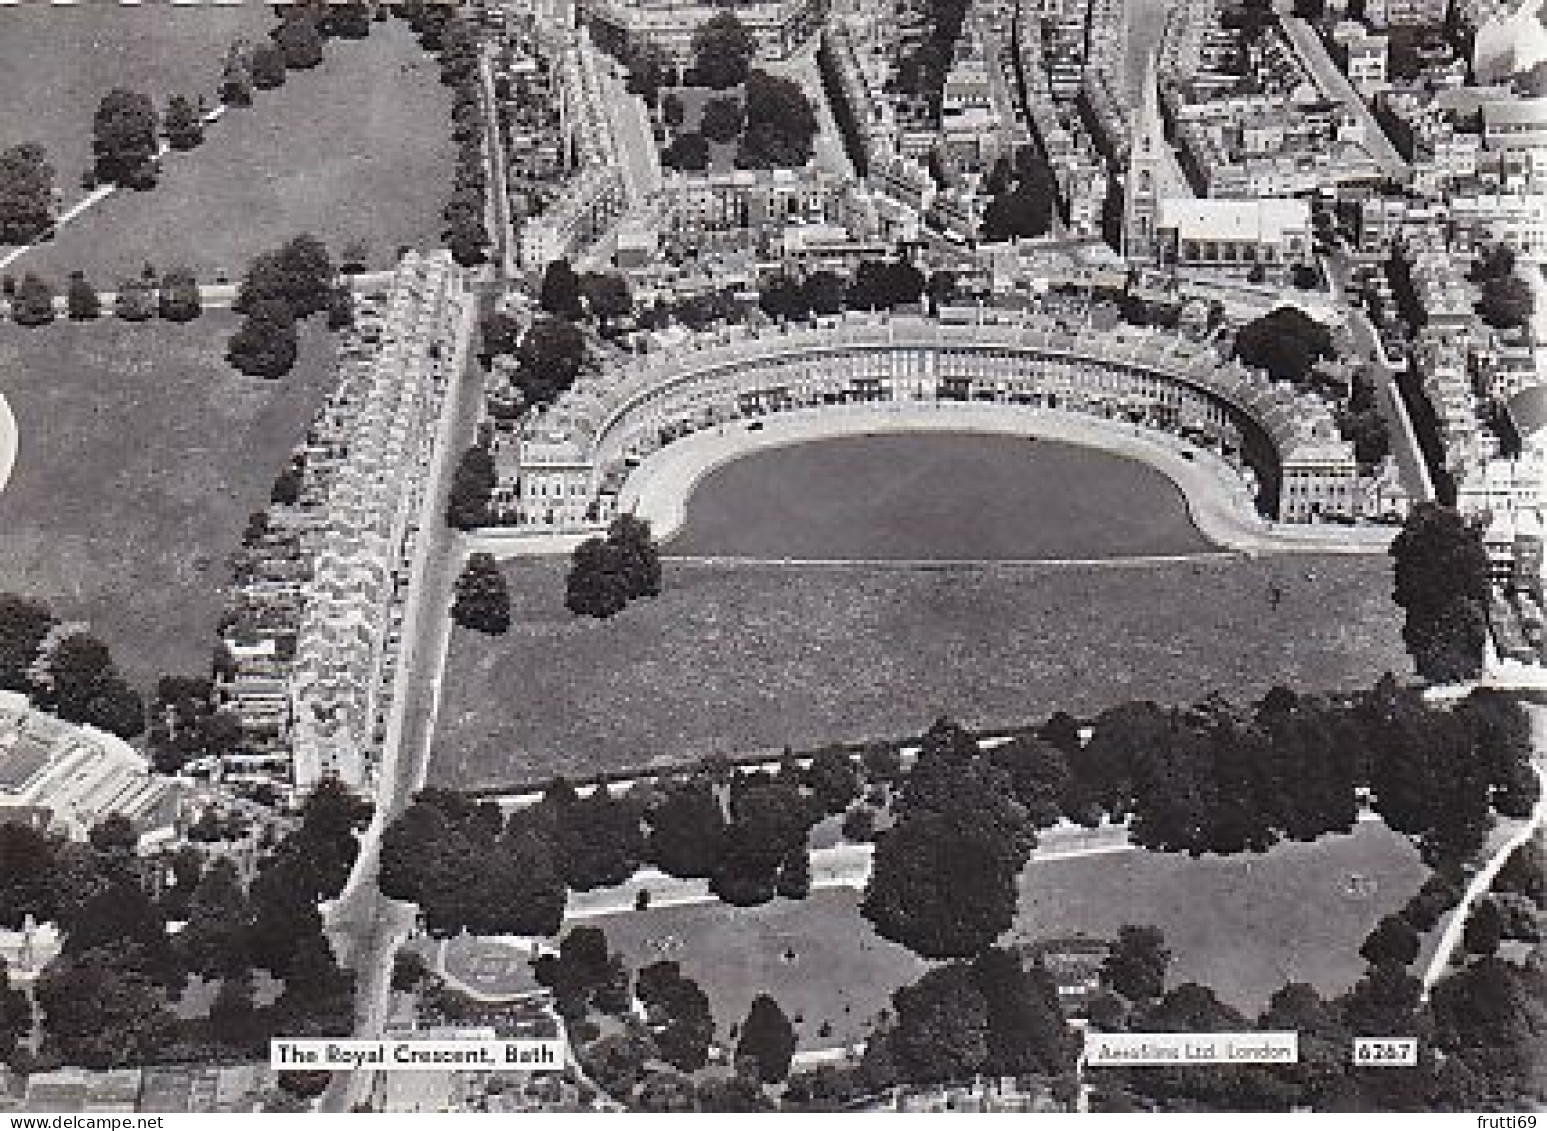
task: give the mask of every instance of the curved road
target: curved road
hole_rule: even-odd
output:
[[[4,489],[13,467],[18,449],[18,432],[15,418],[3,393],[0,391],[0,490]]]

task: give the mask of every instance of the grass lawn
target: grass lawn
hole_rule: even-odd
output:
[[[129,6],[112,3],[92,3],[66,7],[26,3],[0,8],[0,104],[7,108],[0,122],[0,148],[32,141],[46,146],[58,173],[58,184],[70,200],[79,195],[79,177],[92,161],[91,140],[92,118],[102,97],[115,86],[142,91],[163,108],[170,95],[180,94],[195,100],[202,95],[213,105],[223,59],[230,44],[240,36],[256,42],[275,24],[271,8],[261,4],[183,7],[160,3]]]
[[[684,974],[698,981],[710,998],[720,1042],[728,1042],[730,1025],[742,1023],[757,993],[770,993],[793,1022],[802,1048],[828,1047],[863,1039],[879,1009],[889,1009],[891,991],[920,977],[927,965],[905,948],[880,938],[857,914],[857,893],[824,889],[797,903],[779,899],[760,907],[743,909],[717,904],[700,904],[621,914],[586,922],[604,929],[610,944],[633,970],[663,958],[681,963]],[[831,1027],[828,1036],[818,1035],[824,1021]]]
[[[684,529],[664,548],[667,554],[805,558],[976,559],[1093,558],[1191,553],[1214,548],[1191,526],[1183,496],[1168,478],[1148,466],[1094,449],[1049,440],[949,434],[883,435],[818,441],[765,451],[715,469],[691,494]]]
[[[1077,933],[1109,939],[1123,923],[1160,927],[1174,956],[1169,984],[1195,981],[1210,985],[1223,1000],[1255,1017],[1273,991],[1288,981],[1311,982],[1325,995],[1339,993],[1360,978],[1366,965],[1356,952],[1379,918],[1401,907],[1430,873],[1408,841],[1375,822],[1365,822],[1349,835],[1324,837],[1313,844],[1285,843],[1262,855],[1199,858],[1140,851],[1032,864],[1023,877],[1015,934],[1025,940]]]
[[[0,495],[0,590],[47,599],[60,615],[86,620],[109,643],[122,669],[144,686],[163,673],[206,674],[231,553],[251,512],[266,506],[272,481],[333,383],[331,342],[320,330],[307,328],[301,360],[293,374],[275,383],[241,376],[222,357],[233,317],[209,313],[190,324],[101,322],[26,329],[0,324],[0,388],[17,418],[19,445],[13,475]]]
[[[1194,980],[1212,986],[1223,1000],[1255,1018],[1274,991],[1288,981],[1307,981],[1328,997],[1351,987],[1365,969],[1357,949],[1379,918],[1403,904],[1429,874],[1406,839],[1370,822],[1348,836],[1326,836],[1312,845],[1283,844],[1266,855],[1199,859],[1138,851],[1032,864],[1023,876],[1020,915],[1003,944],[1082,935],[1109,939],[1122,924],[1159,926],[1173,955],[1168,986]],[[798,903],[781,900],[746,910],[713,903],[632,911],[585,922],[604,929],[610,944],[633,970],[663,958],[677,961],[708,993],[723,1042],[731,1024],[741,1022],[757,992],[771,994],[795,1023],[802,1048],[828,1047],[863,1039],[876,1013],[889,1008],[891,993],[922,975],[927,965],[904,948],[878,937],[858,913],[859,893],[825,889]],[[462,960],[448,964],[464,975],[505,969],[525,957],[496,943],[453,943]],[[1350,894],[1348,880],[1358,877],[1357,894]]]
[[[158,186],[149,192],[118,192],[60,232],[54,241],[24,256],[13,271],[34,270],[61,283],[71,270],[82,269],[105,291],[148,261],[163,270],[177,264],[192,268],[201,279],[239,278],[250,258],[305,230],[320,236],[337,253],[351,238],[366,238],[373,266],[390,264],[399,245],[437,245],[453,153],[449,132],[450,95],[404,23],[373,24],[369,39],[329,41],[325,63],[312,71],[292,72],[282,89],[258,92],[253,108],[234,110],[209,130],[205,143],[191,152],[167,156]],[[183,66],[204,77],[197,89],[211,91],[229,34],[222,33]],[[88,146],[95,87],[76,91],[71,121],[79,120]],[[61,164],[61,181],[72,199],[81,161]],[[271,18],[257,26],[261,36]]]
[[[811,567],[666,563],[663,594],[604,622],[574,617],[563,608],[565,562],[526,562],[508,566],[514,626],[499,639],[455,629],[430,773],[434,784],[462,788],[518,783],[729,753],[918,733],[941,712],[977,728],[1039,720],[1058,708],[1087,713],[1130,698],[1189,703],[1215,689],[1232,696],[1259,696],[1276,683],[1304,690],[1367,686],[1385,670],[1410,672],[1390,595],[1390,564],[1384,557],[1212,559],[1145,565],[1009,565],[989,568]],[[1270,610],[1267,591],[1275,583],[1285,592],[1279,609]]]

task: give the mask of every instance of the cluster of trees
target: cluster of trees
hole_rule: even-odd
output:
[[[928,277],[914,264],[904,259],[890,260],[861,260],[850,279],[830,270],[815,271],[801,279],[785,274],[771,276],[763,282],[759,296],[760,309],[771,318],[788,321],[803,321],[814,315],[831,316],[846,310],[888,310],[918,303],[927,295],[933,300],[948,297],[955,281],[947,272]]]
[[[452,90],[452,137],[457,149],[453,188],[442,215],[447,226],[442,234],[457,263],[467,268],[485,262],[490,242],[486,216],[488,186],[483,147],[487,124],[480,89],[477,34],[469,20],[453,6],[436,3],[417,3],[405,6],[403,13],[425,50],[436,54],[442,82]]]
[[[590,538],[576,547],[566,582],[565,606],[573,613],[604,619],[619,613],[631,600],[660,595],[661,569],[658,550],[648,522],[631,515],[620,515],[610,524],[607,536]]]
[[[942,718],[922,737],[920,752],[896,799],[897,824],[879,836],[861,910],[879,934],[931,959],[972,957],[987,949],[1010,926],[1018,901],[1017,879],[1037,841],[1033,823],[1017,797],[1010,773],[979,748],[972,735]]]
[[[174,267],[159,277],[151,265],[147,264],[140,275],[123,280],[114,299],[114,314],[124,321],[143,322],[157,316],[171,322],[188,322],[202,314],[202,292],[192,272],[184,267]],[[33,327],[51,324],[56,318],[56,293],[52,283],[29,271],[20,281],[11,297],[11,315],[16,324]],[[66,313],[73,321],[91,321],[101,316],[102,308],[101,297],[82,271],[71,272],[65,295]]]
[[[1438,684],[1476,678],[1481,672],[1487,636],[1488,562],[1481,527],[1450,507],[1434,503],[1421,503],[1414,507],[1389,549],[1395,565],[1394,601],[1406,612],[1402,635],[1419,675]]]
[[[1528,324],[1534,312],[1534,293],[1529,283],[1515,272],[1515,254],[1507,246],[1497,245],[1478,261],[1469,277],[1482,288],[1475,309],[1485,322],[1494,328],[1506,330],[1518,329]]]
[[[1002,157],[992,172],[986,187],[991,199],[984,215],[982,237],[987,242],[1040,237],[1051,229],[1057,198],[1057,185],[1051,169],[1031,147],[1023,147],[1016,152],[1014,166]]]
[[[145,713],[142,697],[117,670],[106,645],[79,626],[59,623],[46,605],[36,601],[0,593],[0,689],[24,693],[36,704],[70,722],[88,724],[125,738],[133,738],[145,730]]]
[[[321,786],[304,804],[299,824],[261,864],[257,878],[245,889],[233,864],[224,858],[207,862],[198,851],[186,848],[164,860],[137,856],[135,831],[123,817],[110,817],[92,830],[88,844],[75,843],[19,825],[0,825],[0,924],[15,929],[27,918],[57,924],[64,940],[60,954],[41,973],[34,992],[43,1017],[44,1047],[31,1068],[66,1063],[95,1068],[259,1055],[276,1034],[342,1035],[352,1030],[352,982],[335,965],[315,902],[338,894],[357,852],[355,834],[369,818],[370,807],[332,784]],[[222,982],[208,1017],[181,1021],[169,1007],[191,973]],[[253,1002],[253,971],[261,967],[285,984],[278,1001],[260,1009]],[[0,990],[0,1046],[16,1031],[8,1025],[7,994]],[[153,873],[169,872],[173,882],[155,899],[149,894]],[[166,928],[175,918],[187,924],[175,937]]]
[[[482,444],[474,444],[465,451],[454,470],[452,483],[449,489],[446,514],[448,525],[456,529],[467,530],[487,525],[490,520],[490,502],[496,482],[496,470],[493,457],[487,447]]]
[[[1278,308],[1244,325],[1236,332],[1233,355],[1246,365],[1266,371],[1273,379],[1287,381],[1299,388],[1313,388],[1312,372],[1318,361],[1334,356],[1331,330],[1294,307],[1287,306]]]
[[[208,757],[221,757],[236,752],[243,736],[240,722],[233,714],[216,710],[213,682],[205,677],[164,676],[159,681],[148,714],[146,749],[155,768],[162,773],[175,774],[191,761]]]
[[[619,885],[648,863],[677,878],[707,878],[718,896],[737,905],[763,904],[777,896],[804,898],[810,885],[807,832],[822,816],[840,814],[860,794],[859,774],[845,753],[833,749],[817,754],[807,768],[788,760],[778,773],[731,771],[723,765],[708,766],[682,776],[639,784],[619,796],[600,786],[583,798],[563,779],[551,784],[537,803],[503,818],[499,808],[444,791],[425,790],[387,830],[382,847],[382,891],[421,904],[429,931],[445,937],[464,929],[482,933],[553,934],[559,925],[568,889],[583,891]]]
[[[819,127],[814,108],[805,93],[795,81],[753,69],[746,76],[744,87],[745,116],[735,161],[737,167],[745,169],[803,168],[811,159]],[[708,110],[706,106],[703,128],[708,137]]]
[[[24,245],[44,234],[52,226],[54,214],[55,171],[44,148],[36,144],[22,144],[0,151],[0,244]]]
[[[288,71],[312,69],[323,63],[325,42],[330,37],[357,39],[369,36],[371,14],[364,3],[328,3],[323,0],[302,0],[276,9],[280,21],[270,32],[268,42],[253,44],[244,39],[235,40],[227,52],[218,89],[218,97],[227,106],[244,107],[252,105],[255,90],[270,90],[285,85]]]
[[[336,302],[335,270],[325,244],[308,233],[293,238],[277,250],[259,255],[250,265],[232,308],[245,319],[228,342],[227,357],[232,365],[244,374],[275,379],[291,371],[298,354],[298,322],[318,313],[330,311]]]
[[[508,630],[511,622],[509,590],[504,577],[492,555],[485,553],[473,553],[456,581],[451,615],[456,624],[492,635],[499,635]]]
[[[517,414],[529,407],[540,407],[550,403],[575,383],[586,360],[586,342],[582,330],[570,319],[550,315],[537,318],[524,330],[516,318],[504,312],[495,311],[485,316],[481,324],[482,357],[489,365],[498,356],[511,356],[516,363],[511,372],[512,391],[516,399],[508,410]]]
[[[1465,1110],[1520,1101],[1539,1092],[1536,1051],[1547,1028],[1547,980],[1542,979],[1540,952],[1519,966],[1490,956],[1438,982],[1426,1007],[1420,981],[1405,968],[1417,951],[1414,941],[1388,919],[1372,933],[1362,952],[1371,964],[1354,987],[1329,1000],[1307,983],[1288,983],[1274,993],[1262,1013],[1253,1019],[1223,1001],[1207,986],[1188,982],[1164,991],[1164,969],[1170,958],[1154,928],[1123,928],[1103,973],[1103,992],[1090,1004],[1093,1028],[1142,1032],[1293,1031],[1298,1034],[1299,1059],[1293,1064],[1088,1070],[1092,1110],[1184,1110],[1275,1111],[1300,1110],[1386,1111]],[[1419,1037],[1419,1065],[1396,1073],[1363,1070],[1347,1055],[1354,1036]],[[1142,980],[1124,979],[1114,967],[1123,951],[1151,969]]]
[[[1335,418],[1341,435],[1353,443],[1356,460],[1362,472],[1368,473],[1378,466],[1391,451],[1389,424],[1375,400],[1373,383],[1367,373],[1361,371],[1354,376],[1348,401],[1335,410]]]
[[[689,84],[707,86],[716,90],[727,90],[748,80],[751,61],[756,55],[756,42],[749,30],[731,11],[722,11],[704,22],[695,30],[691,44],[693,63],[688,79]]]

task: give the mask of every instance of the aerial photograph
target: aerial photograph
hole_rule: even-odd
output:
[[[1455,1127],[1534,1128],[1547,1094],[1547,0],[0,0],[0,1116],[9,1128],[174,1129],[229,1115],[728,1113],[1011,1113],[1123,1123],[1156,1112],[1395,1118],[1455,1112]]]

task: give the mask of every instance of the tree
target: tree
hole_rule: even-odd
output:
[[[631,514],[623,514],[616,517],[609,526],[607,541],[614,549],[628,599],[658,596],[661,590],[661,568],[658,547],[651,531],[650,523]]]
[[[55,619],[45,605],[28,599],[0,593],[0,690],[31,692],[29,672],[39,654],[39,649],[55,625]]]
[[[154,163],[158,148],[158,118],[150,98],[141,93],[115,88],[102,99],[94,119],[93,151],[95,156],[95,174],[98,182],[118,184],[124,187],[142,189],[152,187],[155,179]]]
[[[250,67],[250,85],[260,90],[276,89],[284,85],[287,75],[284,52],[276,43],[265,43],[257,46],[252,53]]]
[[[1468,953],[1487,957],[1496,953],[1503,938],[1504,921],[1498,905],[1492,897],[1485,897],[1474,904],[1463,931],[1463,945]]]
[[[1420,945],[1419,933],[1408,920],[1395,914],[1382,918],[1366,939],[1359,952],[1370,964],[1378,966],[1388,964],[1405,967],[1411,964],[1417,957]]]
[[[550,403],[571,386],[578,376],[585,357],[585,341],[580,329],[567,320],[553,317],[542,317],[533,322],[522,336],[515,352],[517,364],[514,382],[528,404],[538,406]]]
[[[861,796],[861,775],[853,759],[842,749],[828,748],[816,752],[803,775],[803,782],[812,792],[818,804],[829,816],[844,812],[850,804]]]
[[[485,553],[473,553],[455,584],[455,596],[451,611],[452,619],[461,626],[491,635],[503,634],[510,626],[510,596],[505,580],[492,555]]]
[[[983,997],[987,1014],[987,1052],[983,1070],[993,1076],[1056,1075],[1073,1070],[1079,1043],[1067,1025],[1059,1001],[1056,984],[1039,962],[1027,969],[1015,953],[993,947],[972,960],[971,975]]]
[[[254,305],[242,324],[229,340],[226,359],[239,371],[247,375],[276,379],[288,373],[293,367],[298,354],[298,337],[294,319],[287,305],[280,301],[266,300]]]
[[[994,195],[985,211],[982,228],[984,241],[991,242],[1044,236],[1050,230],[1056,201],[1057,186],[1051,170],[1039,160],[1031,163],[1019,176],[1014,187]]]
[[[782,272],[764,280],[760,289],[759,298],[760,309],[770,318],[778,320],[801,321],[809,317],[811,311],[801,283],[796,279]]]
[[[661,156],[662,163],[672,169],[689,172],[700,172],[708,168],[711,156],[708,143],[702,134],[692,131],[679,132]]]
[[[749,65],[756,52],[756,43],[750,32],[732,12],[724,11],[703,22],[694,32],[691,45],[696,82],[717,90],[724,90],[742,83],[747,78]]]
[[[753,999],[749,1012],[741,1030],[741,1037],[736,1049],[736,1061],[751,1061],[759,1081],[765,1084],[779,1083],[787,1077],[797,1041],[793,1026],[773,998],[765,994],[759,994]]]
[[[165,1006],[162,989],[134,967],[129,946],[116,945],[75,953],[61,953],[40,975],[34,992],[42,1012],[44,1030],[64,1061],[96,1070],[137,1065],[166,1045],[175,1030],[175,1019]]]
[[[447,503],[447,522],[451,527],[462,530],[474,529],[490,522],[490,500],[497,481],[495,463],[487,448],[481,445],[474,445],[465,451],[454,472]]]
[[[307,9],[299,7],[285,8],[279,26],[270,34],[283,54],[285,66],[292,70],[310,69],[320,64],[324,58],[323,39],[314,16]]]
[[[931,970],[914,984],[900,988],[892,996],[897,1023],[886,1041],[906,1083],[918,1085],[935,1085],[970,1079],[981,1071],[989,1055],[989,1007],[968,966],[958,963]]]
[[[1165,978],[1172,954],[1165,946],[1162,933],[1155,927],[1126,925],[1119,928],[1117,937],[1102,967],[1102,980],[1115,991],[1134,1003],[1158,999],[1164,991]]]
[[[714,873],[726,834],[726,823],[720,804],[707,780],[694,779],[666,783],[662,797],[647,814],[649,829],[646,845],[646,858],[667,874],[683,878],[708,877]]]
[[[36,327],[52,323],[55,317],[53,288],[36,274],[28,271],[21,281],[11,302],[12,319],[19,325],[26,327]]]
[[[224,61],[218,94],[221,102],[229,106],[250,106],[253,99],[254,80],[252,72],[253,53],[249,44],[239,39],[231,45]]]
[[[745,86],[745,125],[736,157],[737,168],[803,168],[811,159],[819,126],[814,108],[800,85],[789,79],[754,70],[747,74]]]
[[[835,315],[843,311],[847,285],[843,277],[831,271],[822,270],[811,273],[805,280],[802,287],[803,294],[807,305],[812,312],[819,315]]]
[[[684,1072],[695,1072],[705,1066],[714,1031],[714,1023],[708,997],[695,981],[682,975],[678,963],[669,961],[660,961],[641,968],[636,979],[635,994],[646,1009],[650,1028],[663,1060]]]
[[[28,916],[40,922],[55,919],[60,902],[56,879],[58,873],[56,844],[41,832],[27,825],[4,822],[0,824],[0,928],[14,931],[22,928]]]
[[[1490,278],[1483,283],[1476,309],[1485,322],[1498,329],[1508,330],[1521,328],[1530,322],[1534,307],[1533,291],[1526,281],[1513,274],[1504,277]]]
[[[685,119],[685,107],[680,95],[672,91],[668,91],[662,96],[660,109],[663,121],[669,127],[675,130],[680,127]]]
[[[1267,371],[1272,378],[1302,385],[1309,381],[1311,369],[1319,359],[1333,357],[1331,331],[1295,307],[1284,306],[1243,325],[1235,337],[1234,354],[1244,364]]]
[[[248,934],[251,927],[252,911],[234,864],[227,858],[216,858],[202,875],[190,899],[187,922],[177,937],[177,945],[190,969],[206,978],[232,978],[249,968]]]
[[[622,274],[588,272],[580,278],[580,286],[590,313],[596,318],[603,333],[613,320],[629,315],[633,308],[633,298],[626,278]]]
[[[741,100],[733,96],[709,99],[703,106],[699,123],[699,130],[708,141],[719,143],[727,143],[735,139],[741,132],[745,118]]]
[[[631,590],[627,564],[619,547],[605,539],[594,537],[583,542],[574,550],[571,568],[566,580],[565,606],[574,614],[606,619],[622,611],[628,601]]]
[[[10,1061],[17,1049],[20,1039],[30,1033],[32,1025],[32,1010],[31,1003],[25,992],[12,986],[8,966],[4,959],[0,957],[0,1062]]]
[[[124,681],[113,664],[106,645],[85,632],[75,632],[59,641],[44,665],[43,685],[38,692],[43,704],[68,721],[92,725],[124,738],[133,738],[144,730],[143,703],[138,693]]]
[[[54,186],[55,172],[42,145],[23,144],[0,151],[0,244],[23,245],[44,234],[51,226],[54,218]]]
[[[1488,597],[1488,562],[1480,528],[1452,508],[1433,503],[1419,503],[1410,512],[1389,551],[1394,560],[1395,580],[1394,600],[1407,614],[1402,634],[1421,677],[1446,681],[1480,675],[1483,643],[1476,634]]]
[[[144,322],[155,316],[157,309],[157,295],[155,286],[143,278],[137,276],[122,280],[118,286],[114,301],[114,315],[120,319],[129,322]]]
[[[275,251],[263,254],[253,260],[239,288],[233,308],[238,314],[250,314],[263,301],[283,302],[289,309],[293,320],[299,320],[328,309],[332,299],[335,272],[325,245],[314,236],[304,234],[294,238]]]
[[[66,296],[68,317],[79,322],[93,320],[101,315],[101,301],[95,289],[80,270],[71,274]]]
[[[200,112],[192,101],[181,95],[173,95],[169,101],[162,126],[167,143],[173,150],[184,151],[196,148],[204,140],[204,124]]]
[[[186,268],[176,267],[167,271],[161,280],[159,291],[159,310],[162,318],[174,322],[187,322],[199,317],[202,312],[202,295],[198,284],[192,272]]]
[[[579,279],[567,259],[560,258],[552,261],[546,267],[541,284],[539,299],[540,308],[546,313],[573,322],[579,322],[585,315]]]

